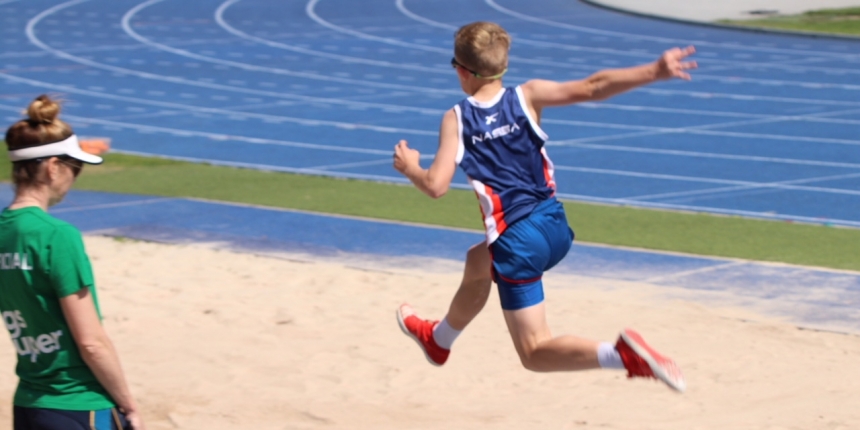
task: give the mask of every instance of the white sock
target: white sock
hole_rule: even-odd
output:
[[[453,343],[462,331],[453,329],[448,323],[446,317],[437,324],[433,331],[433,338],[437,345],[445,349],[450,350]]]
[[[613,344],[607,342],[603,342],[599,344],[597,352],[598,360],[601,368],[620,369],[625,369],[620,355]]]

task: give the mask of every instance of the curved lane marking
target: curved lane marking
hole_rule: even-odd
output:
[[[315,144],[274,139],[262,138],[220,133],[207,132],[131,123],[70,115],[63,115],[71,120],[83,123],[132,129],[147,132],[159,132],[184,137],[203,137],[215,141],[236,141],[260,145],[272,145],[328,151],[391,156],[393,151],[339,146],[335,145]],[[0,104],[0,109],[15,112],[20,112],[20,108]]]
[[[823,187],[812,187],[791,185],[790,181],[780,182],[760,182],[699,177],[691,176],[635,172],[623,170],[595,168],[563,166],[554,166],[556,171],[568,171],[582,173],[602,174],[647,179],[653,179],[683,182],[704,183],[742,186],[752,188],[769,188],[799,191],[807,191],[825,193],[860,196],[860,191],[844,189]],[[833,178],[857,177],[859,174],[847,174],[845,175],[834,175]]]
[[[315,73],[297,72],[280,68],[258,66],[234,61],[215,58],[197,54],[152,41],[138,34],[130,25],[131,18],[140,11],[154,4],[159,3],[166,0],[149,0],[134,7],[125,14],[122,19],[122,27],[125,32],[140,43],[157,48],[161,50],[185,57],[238,68],[245,70],[297,77],[301,78],[367,86],[390,89],[427,92],[453,93],[455,91],[440,89],[394,84],[390,84],[327,76]]]
[[[670,210],[677,210],[701,213],[719,214],[775,220],[782,220],[792,222],[800,222],[820,225],[825,223],[833,225],[840,225],[852,227],[860,227],[860,222],[856,221],[833,218],[829,218],[781,214],[777,214],[770,212],[760,212],[745,210],[739,210],[727,209],[714,206],[701,206],[654,202],[640,201],[621,198],[608,198],[572,193],[556,193],[558,198],[605,204],[623,206],[630,206]]]
[[[226,31],[238,37],[258,43],[269,47],[301,53],[308,55],[337,60],[349,63],[356,63],[365,64],[387,68],[393,68],[423,72],[443,74],[451,76],[452,72],[450,67],[440,68],[436,68],[398,63],[329,53],[310,49],[303,48],[288,44],[277,42],[254,36],[237,29],[231,25],[225,20],[223,15],[228,8],[242,0],[228,0],[219,6],[215,13],[215,20],[218,25]]]
[[[700,74],[694,75],[704,80],[724,82],[732,82],[755,83],[768,86],[779,85],[787,85],[817,89],[835,88],[849,90],[860,90],[860,85],[850,84],[836,84],[816,82],[774,80]],[[376,36],[339,26],[325,20],[318,15],[314,9],[321,0],[310,0],[307,5],[306,11],[309,16],[321,25],[327,28],[362,39],[402,47],[438,51],[438,48],[405,42],[395,39]],[[511,60],[534,64],[581,68],[582,66],[569,65],[565,63],[540,61],[511,56]],[[732,94],[730,98],[741,97],[750,100],[764,100],[780,102],[787,102],[792,98],[786,98],[762,96],[756,96]],[[697,93],[712,96],[726,96],[726,94],[697,92],[698,91],[675,91],[675,93],[695,95]],[[663,92],[643,87],[631,91],[653,94],[666,94]],[[824,100],[810,99],[792,99],[801,102],[805,100],[815,103],[824,102]],[[510,76],[515,80],[526,81],[526,78]],[[852,102],[841,102],[850,105],[860,105]],[[447,55],[451,54],[450,49],[446,51]],[[839,101],[826,101],[830,102],[839,103]]]
[[[534,46],[553,47],[577,51],[601,53],[615,55],[632,56],[653,59],[659,57],[662,52],[652,53],[644,53],[640,51],[627,51],[605,48],[595,48],[575,45],[536,41],[517,37],[516,42]],[[786,69],[786,62],[769,62],[765,63],[759,62],[754,63],[708,58],[698,58],[699,65],[711,63],[720,65],[720,70],[738,67],[764,67]],[[429,26],[450,30],[458,30],[456,26],[432,20],[414,13],[406,7],[405,0],[396,0],[396,6],[400,12],[409,18]],[[860,74],[860,70],[824,67],[788,65],[788,68],[804,70],[811,70],[855,74]],[[697,72],[696,76],[700,76]]]
[[[660,198],[679,197],[707,196],[719,193],[726,193],[734,191],[740,191],[756,189],[761,189],[761,186],[736,186],[732,187],[727,187],[690,191],[654,194],[626,197],[626,199],[637,200],[656,199]],[[785,181],[772,182],[769,184],[782,184],[789,185],[836,180],[860,178],[860,173],[854,173],[852,174],[834,175],[828,176]]]
[[[600,35],[654,41],[663,43],[680,44],[684,45],[689,44],[701,46],[708,46],[733,50],[806,55],[814,57],[832,57],[852,59],[860,58],[859,54],[846,54],[792,49],[759,47],[728,43],[721,43],[705,41],[695,41],[655,36],[651,36],[598,29],[553,21],[524,14],[501,6],[493,0],[485,0],[485,4],[502,13],[522,20],[574,31]]]
[[[745,78],[735,76],[713,75],[696,71],[695,79],[721,82],[740,83],[753,83],[761,85],[788,85],[809,88],[836,88],[850,90],[860,90],[860,85],[848,84],[836,84],[828,82],[802,81],[794,81],[778,79]],[[595,48],[587,48],[576,45],[565,45],[557,43],[541,42],[517,37],[517,42],[527,45],[559,48],[574,47],[581,51],[620,55],[627,55],[624,51]],[[457,30],[458,27],[431,20],[418,15],[406,8],[404,0],[396,0],[397,8],[403,14],[412,19],[425,24],[449,30]],[[729,64],[733,66],[762,67],[760,66],[785,68],[785,64],[771,63],[746,63],[700,58],[699,63]],[[650,61],[661,56],[658,54],[643,54],[637,56],[647,57]],[[848,73],[860,73],[860,70],[850,69],[834,69]]]

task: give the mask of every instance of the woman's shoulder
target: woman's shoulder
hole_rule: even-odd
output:
[[[76,237],[81,237],[80,231],[70,223],[55,217],[44,211],[38,208],[34,208],[24,213],[20,214],[22,221],[19,225],[24,228],[45,236]]]

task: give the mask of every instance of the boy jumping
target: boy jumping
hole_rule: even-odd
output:
[[[672,78],[691,79],[686,70],[696,68],[696,63],[682,60],[695,52],[693,47],[669,49],[654,63],[629,68],[600,71],[583,80],[563,82],[532,80],[516,87],[504,88],[501,79],[507,69],[510,36],[495,23],[475,22],[460,28],[455,36],[454,56],[450,62],[456,70],[462,90],[469,96],[444,114],[440,127],[439,148],[429,170],[419,165],[420,154],[402,140],[395,146],[394,167],[423,192],[436,199],[449,189],[457,164],[465,172],[478,197],[486,230],[486,240],[471,247],[467,253],[463,279],[446,315],[441,321],[421,320],[408,304],[401,305],[396,314],[402,330],[420,345],[430,363],[439,366],[446,362],[453,342],[486,304],[493,280],[497,283],[505,320],[523,367],[536,372],[584,370],[598,368],[626,369],[629,377],[658,378],[679,392],[685,389],[684,377],[673,361],[650,348],[637,332],[624,329],[615,345],[567,335],[553,338],[546,320],[542,276],[568,253],[574,236],[568,224],[562,204],[554,197],[556,188],[553,166],[544,147],[548,137],[539,125],[543,108],[604,99],[645,84]]]

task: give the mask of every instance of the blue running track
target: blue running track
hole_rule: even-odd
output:
[[[403,137],[430,158],[436,146],[436,133],[441,114],[463,96],[448,63],[455,28],[473,20],[493,20],[502,24],[515,36],[507,84],[517,84],[536,77],[561,80],[582,78],[601,68],[626,66],[651,61],[672,46],[695,44],[700,67],[692,82],[664,82],[602,102],[546,111],[543,125],[552,138],[548,152],[556,164],[560,196],[586,201],[699,211],[860,227],[860,41],[764,34],[671,23],[614,13],[571,0],[311,0],[289,1],[253,0],[0,0],[3,42],[0,51],[0,115],[8,124],[34,96],[47,91],[67,99],[65,116],[82,135],[111,137],[117,150],[273,170],[395,181],[402,180],[390,166],[391,147]]]

